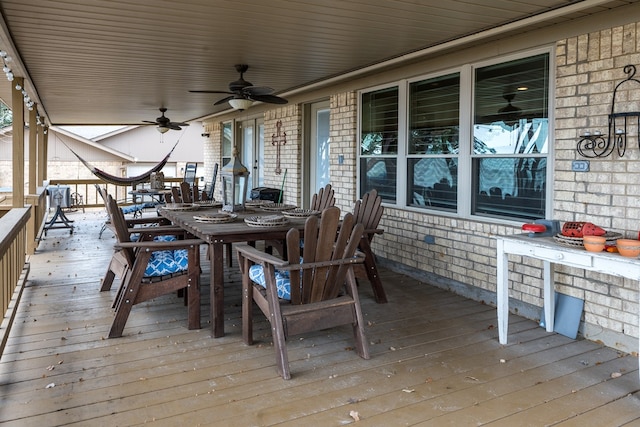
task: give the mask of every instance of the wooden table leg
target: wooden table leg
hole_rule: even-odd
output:
[[[210,252],[210,301],[211,323],[213,337],[216,338],[224,336],[224,264],[223,255],[224,243],[212,243],[209,248]]]

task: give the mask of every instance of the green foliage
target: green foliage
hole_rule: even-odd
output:
[[[4,128],[12,125],[12,111],[5,103],[0,101],[0,128]]]

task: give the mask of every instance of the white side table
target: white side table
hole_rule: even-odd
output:
[[[640,259],[624,257],[616,253],[600,252],[589,252],[581,248],[575,248],[557,243],[550,237],[528,237],[528,234],[507,236],[497,236],[497,309],[499,340],[501,344],[507,344],[509,307],[509,269],[508,254],[519,255],[543,260],[543,275],[544,285],[543,292],[546,329],[549,333],[554,330],[555,295],[554,282],[554,271],[553,264],[559,264],[626,278],[640,281]]]

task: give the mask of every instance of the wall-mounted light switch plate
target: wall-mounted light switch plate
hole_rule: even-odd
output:
[[[587,160],[573,160],[572,163],[572,171],[577,172],[588,172],[590,169],[590,162]]]

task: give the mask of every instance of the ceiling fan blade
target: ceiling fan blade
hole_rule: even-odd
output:
[[[154,121],[143,120],[142,122],[146,124],[154,124],[155,126],[156,122]]]
[[[274,95],[253,95],[249,97],[249,98],[255,101],[274,104],[287,104],[288,100],[285,99]]]
[[[181,127],[176,125],[176,124],[172,122],[168,124],[167,127],[172,130],[181,130]]]
[[[189,126],[189,124],[188,123],[178,122],[170,122],[170,125],[181,127],[179,126]]]
[[[269,95],[273,93],[274,91],[273,89],[269,87],[259,86],[251,86],[243,89],[242,92],[250,96],[258,96]]]
[[[189,90],[190,93],[216,93],[229,94],[233,94],[233,92],[216,90]]]
[[[232,96],[224,97],[226,98],[221,99],[214,103],[214,105],[219,105],[229,101],[229,100],[234,98],[233,94]]]

